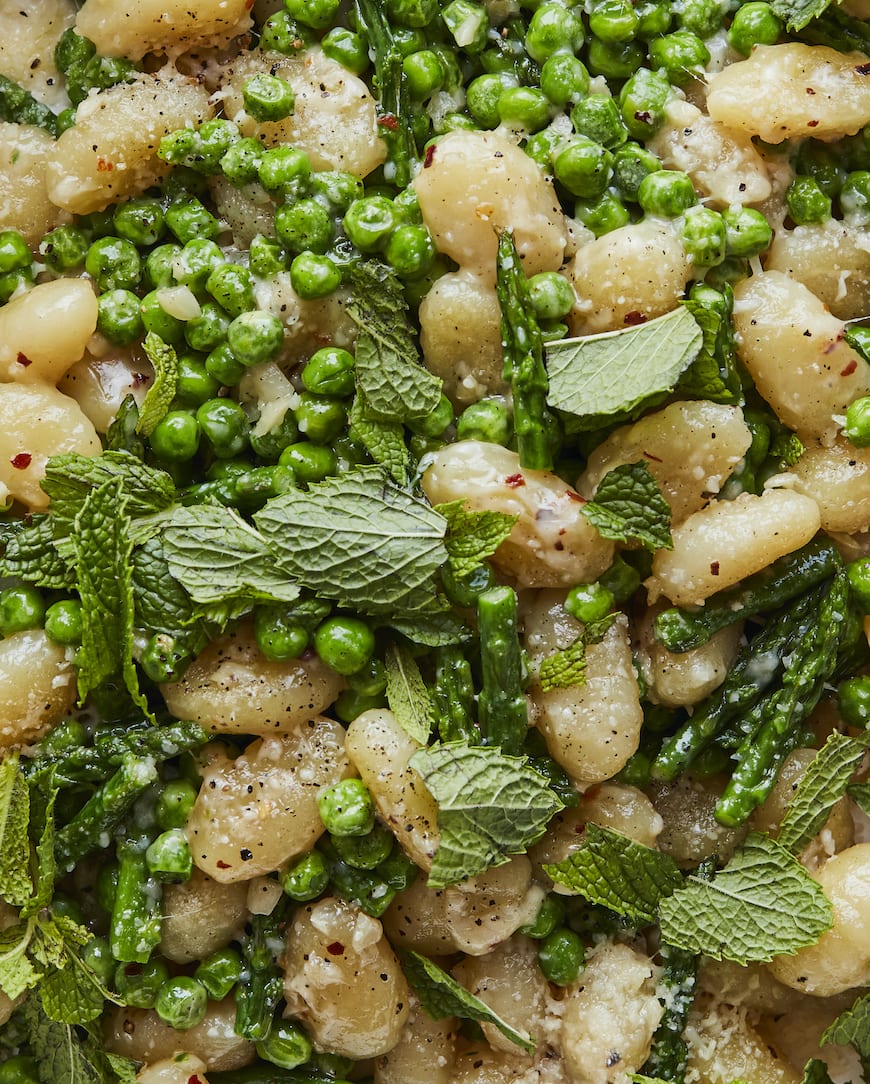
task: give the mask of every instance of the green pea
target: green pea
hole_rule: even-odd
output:
[[[422,29],[395,24],[392,28],[393,39],[396,49],[403,58],[414,52],[419,51],[428,47],[427,37]]]
[[[141,197],[121,204],[114,210],[113,225],[118,236],[140,247],[149,247],[158,243],[165,232],[165,224],[163,208],[159,200],[149,197]]]
[[[415,101],[424,101],[429,98],[443,86],[446,75],[445,68],[438,54],[430,49],[423,49],[410,54],[403,59],[403,69],[409,92]]]
[[[394,845],[394,836],[389,830],[376,823],[371,832],[361,836],[348,836],[336,835],[331,837],[332,845],[343,862],[354,868],[364,870],[373,870],[389,857]]]
[[[266,658],[272,661],[281,661],[297,658],[302,655],[308,645],[309,636],[306,629],[278,606],[260,606],[255,609],[254,622],[255,638],[259,649]]]
[[[582,61],[571,53],[561,52],[550,55],[541,67],[540,86],[549,101],[560,108],[571,102],[576,103],[588,93],[590,84],[589,73]]]
[[[425,27],[433,20],[438,10],[438,0],[385,0],[385,8],[389,21],[397,26],[415,29]]]
[[[865,675],[849,679],[841,683],[838,688],[838,711],[841,718],[846,725],[862,731],[870,729],[870,676]]]
[[[318,809],[322,822],[331,836],[365,836],[373,830],[375,822],[375,807],[370,792],[362,780],[355,778],[348,778],[324,789],[318,797]]]
[[[162,831],[184,828],[192,811],[197,795],[197,789],[186,779],[177,779],[166,783],[159,791],[155,807],[155,817],[157,825]]]
[[[195,239],[213,239],[220,233],[220,223],[207,209],[199,199],[193,198],[171,204],[165,213],[166,226],[183,245]]]
[[[570,8],[555,2],[545,2],[536,8],[531,17],[525,37],[525,49],[536,62],[542,63],[556,53],[578,53],[585,40],[585,34],[582,22]]]
[[[21,631],[42,627],[45,618],[46,608],[43,598],[39,590],[28,585],[6,587],[0,593],[0,635],[5,637]]]
[[[28,1055],[19,1054],[8,1057],[0,1066],[0,1084],[41,1084],[43,1077],[36,1059]]]
[[[559,927],[539,942],[538,959],[540,968],[547,980],[561,986],[566,986],[575,981],[582,971],[585,963],[585,952],[582,942],[577,934],[565,927]]]
[[[596,198],[576,201],[574,207],[574,216],[598,237],[626,225],[630,220],[630,214],[615,191],[608,189]],[[555,337],[560,338],[565,336],[557,327]]]
[[[870,557],[863,557],[850,562],[846,567],[847,574],[851,590],[862,610],[866,614],[870,613]]]
[[[82,631],[82,611],[81,602],[76,599],[66,599],[55,602],[45,611],[44,625],[45,631],[49,638],[55,642],[65,646],[74,646],[81,643]]]
[[[350,241],[362,252],[370,253],[382,250],[390,235],[398,225],[396,211],[391,199],[380,195],[370,195],[354,201],[348,209],[343,219],[344,230]]]
[[[650,138],[661,126],[664,121],[666,104],[674,92],[666,75],[661,72],[654,72],[642,67],[638,69],[624,85],[619,96],[621,116],[629,134],[635,139],[642,141]]]
[[[273,1025],[267,1038],[259,1041],[255,1044],[257,1053],[259,1057],[281,1068],[290,1070],[309,1062],[313,1050],[311,1042],[299,1025],[285,1020],[278,1020]]]
[[[319,201],[312,197],[279,207],[275,214],[275,227],[277,236],[289,252],[300,253],[306,250],[322,254],[326,252],[333,239],[333,225],[330,213]]]
[[[143,327],[146,332],[153,332],[166,342],[174,346],[180,346],[184,344],[184,323],[164,310],[160,300],[160,290],[155,290],[148,293],[140,300],[140,314]]]
[[[467,88],[466,104],[473,121],[484,129],[493,129],[500,123],[499,102],[504,91],[517,85],[516,77],[506,71],[497,73],[481,75],[470,82]]]
[[[593,34],[602,41],[615,42],[629,42],[636,36],[639,24],[639,17],[632,3],[627,0],[599,0],[593,7],[589,15],[589,27]]]
[[[220,459],[228,459],[242,454],[249,445],[250,422],[239,404],[227,399],[212,399],[201,405],[197,411],[196,418],[216,457]]]
[[[671,83],[682,87],[699,76],[710,59],[710,52],[698,36],[687,30],[679,30],[651,41],[649,47],[649,57],[654,69],[663,71]]]
[[[35,283],[35,274],[33,268],[22,268],[0,275],[0,304],[4,304],[13,298],[31,289]]]
[[[118,288],[102,293],[98,298],[97,330],[111,342],[118,345],[129,345],[142,337],[143,327],[139,298],[133,291]]]
[[[673,15],[672,5],[664,0],[640,0],[635,9],[638,17],[637,37],[648,41],[653,38],[662,36],[667,33],[671,26]]]
[[[356,692],[365,696],[380,696],[385,692],[387,685],[387,674],[385,664],[379,658],[371,658],[361,669],[348,676],[348,686]]]
[[[249,271],[258,278],[270,278],[287,269],[287,253],[278,240],[258,233],[250,242],[249,255]]]
[[[839,195],[847,175],[841,155],[833,151],[830,146],[811,139],[804,142],[798,149],[794,162],[794,167],[796,175],[805,175],[813,178],[824,193],[833,199]]]
[[[552,161],[554,157],[566,144],[565,134],[552,124],[548,128],[532,135],[525,142],[524,151],[531,158],[547,173],[552,173]]]
[[[639,187],[638,200],[646,214],[668,217],[677,217],[698,201],[691,179],[687,174],[674,170],[659,170],[644,178]]]
[[[185,322],[184,331],[185,340],[191,349],[203,353],[208,353],[225,341],[229,323],[229,318],[223,308],[214,302],[204,302],[200,308],[200,315]]]
[[[321,348],[314,353],[305,364],[300,374],[302,383],[306,390],[315,395],[345,397],[352,395],[355,388],[355,357],[344,349],[330,346]]]
[[[437,406],[428,414],[408,419],[407,424],[412,432],[424,437],[440,437],[453,422],[454,418],[454,411],[453,406],[449,399],[442,393]]]
[[[628,135],[627,128],[623,122],[619,106],[614,99],[605,95],[595,94],[582,99],[571,109],[571,120],[576,132],[594,140],[609,149],[613,149],[626,142]]]
[[[288,145],[282,145],[269,149],[263,153],[258,172],[259,181],[270,192],[283,194],[285,199],[301,196],[307,188],[311,172],[311,161],[304,152]]]
[[[626,143],[615,152],[613,162],[613,181],[623,199],[636,202],[640,184],[648,174],[656,172],[662,168],[660,160],[651,152],[635,143]]]
[[[183,883],[190,879],[193,869],[193,863],[187,839],[182,828],[172,828],[160,834],[147,848],[145,856],[148,870],[158,881],[172,883]]]
[[[179,645],[174,636],[167,633],[155,633],[146,642],[139,659],[143,672],[156,684],[163,684],[177,680],[190,661],[189,655]]]
[[[339,6],[339,0],[285,0],[285,7],[291,18],[315,30],[322,30],[329,26],[334,20],[337,14]]]
[[[326,445],[345,427],[347,419],[346,406],[341,399],[331,398],[304,392],[300,396],[295,412],[296,421],[301,434],[314,444]]]
[[[337,462],[335,452],[329,446],[304,442],[299,442],[290,445],[281,452],[278,464],[292,468],[299,484],[306,485],[319,482],[337,472]]]
[[[302,252],[293,259],[290,268],[291,285],[298,296],[304,300],[313,300],[329,296],[341,285],[341,271],[337,264],[328,256],[310,252]]]
[[[321,40],[320,46],[324,54],[358,76],[366,72],[370,64],[366,42],[361,35],[343,27],[334,27],[325,34]]]
[[[185,975],[166,980],[159,988],[154,1007],[161,1020],[176,1030],[188,1030],[201,1022],[206,1013],[208,997],[205,987],[193,978]]]
[[[840,207],[845,221],[852,227],[864,227],[870,224],[870,171],[864,170],[857,170],[849,173],[844,182],[839,195]]]
[[[213,269],[204,285],[207,291],[230,316],[235,317],[248,312],[256,307],[252,277],[247,268],[237,264],[225,263]]]
[[[612,611],[615,605],[613,593],[599,582],[589,584],[579,584],[570,589],[563,604],[565,611],[579,621],[585,624],[599,621]]]
[[[151,447],[158,459],[171,463],[187,462],[195,456],[199,447],[201,432],[196,418],[186,410],[173,410],[165,414],[152,432],[149,439]]]
[[[256,138],[250,137],[237,140],[230,146],[220,160],[220,168],[225,177],[234,185],[238,187],[251,183],[259,179],[259,171],[264,151],[263,145]]]
[[[536,317],[540,320],[558,320],[568,314],[574,306],[576,299],[573,288],[567,278],[556,272],[541,272],[528,279],[530,298]]]
[[[283,892],[296,902],[307,902],[317,898],[326,890],[330,877],[328,865],[322,854],[316,850],[312,850],[290,864],[280,876]]]
[[[847,408],[845,426],[843,431],[848,440],[856,447],[865,447],[870,446],[870,396],[864,396],[853,401]]]
[[[295,103],[295,95],[291,85],[279,77],[265,73],[258,73],[246,81],[243,87],[243,101],[246,112],[258,122],[277,122],[293,114]]]
[[[286,9],[273,13],[263,24],[260,36],[260,48],[265,52],[277,52],[283,55],[294,55],[308,48],[316,42],[316,37],[310,27],[292,17]]]
[[[717,0],[683,0],[676,14],[679,27],[695,34],[702,39],[710,38],[722,27],[723,17],[723,10]]]
[[[169,286],[174,284],[173,264],[182,251],[182,247],[174,243],[167,243],[158,246],[150,251],[145,260],[143,276],[143,284],[151,289]]]
[[[346,171],[326,170],[312,173],[310,187],[312,198],[317,199],[330,212],[344,214],[352,203],[364,195],[364,183],[352,173]]]
[[[786,198],[790,216],[797,225],[804,225],[821,222],[831,218],[832,212],[831,198],[824,193],[815,179],[808,176],[796,176],[787,189]]]
[[[296,488],[297,480],[293,471],[290,468],[277,464],[252,468],[236,479],[233,484],[233,504],[246,511],[254,511],[260,508],[270,499],[288,492]]]
[[[612,154],[597,142],[584,136],[576,136],[555,156],[553,168],[556,178],[572,195],[584,198],[591,198],[601,195],[606,188],[612,175]]]
[[[200,294],[205,290],[205,285],[212,271],[226,262],[223,254],[217,243],[207,238],[194,238],[185,244],[182,250],[176,252],[171,265],[172,278],[179,284],[186,285],[195,293]]]
[[[759,254],[768,248],[772,239],[772,228],[762,213],[754,209],[741,207],[723,209],[722,216],[726,231],[726,254],[733,257],[746,258]]]
[[[471,0],[453,0],[441,10],[441,18],[457,44],[469,55],[480,53],[488,43],[489,21],[486,7]]]
[[[279,318],[269,312],[258,310],[244,311],[234,318],[227,331],[227,342],[237,360],[246,367],[272,360],[281,350],[284,340],[284,327]]]
[[[587,60],[589,70],[595,75],[601,75],[608,79],[617,80],[627,79],[640,68],[646,58],[646,53],[642,46],[635,41],[623,42],[606,42],[592,35],[588,43]]]
[[[543,91],[537,88],[519,86],[504,88],[496,103],[500,122],[514,128],[520,128],[533,133],[547,126],[550,120],[550,103]]]
[[[135,245],[118,237],[109,236],[98,239],[91,245],[85,259],[85,269],[98,285],[100,291],[119,289],[134,290],[141,280],[141,261]]]
[[[56,271],[67,271],[82,266],[89,248],[89,244],[86,234],[76,227],[65,225],[56,228],[45,235],[39,246],[39,251],[48,265]]]
[[[687,210],[680,227],[680,234],[685,250],[691,257],[694,264],[699,267],[712,267],[722,263],[726,254],[726,226],[721,214],[707,207],[695,206]]]
[[[505,401],[500,398],[485,398],[466,407],[457,419],[457,440],[478,440],[505,446],[509,444],[513,435],[513,426],[511,413]]]
[[[293,412],[287,408],[280,419],[268,431],[258,434],[255,427],[251,433],[250,441],[252,450],[261,459],[272,462],[276,462],[283,451],[298,439],[298,429]]]
[[[193,975],[194,979],[205,988],[210,998],[220,1001],[229,995],[235,985],[240,981],[244,971],[244,964],[240,954],[236,949],[229,946],[213,951],[199,963]]]
[[[373,631],[367,623],[357,618],[336,616],[328,619],[317,627],[314,637],[314,647],[318,655],[324,663],[339,674],[349,675],[359,670],[368,663],[373,654],[375,646],[375,639]]]
[[[95,937],[81,948],[81,958],[86,967],[95,973],[105,986],[110,986],[114,985],[114,976],[116,968],[116,961],[112,955],[108,940],[103,937]],[[0,1084],[4,1078],[0,1075]]]
[[[485,562],[474,568],[471,572],[464,576],[458,577],[451,571],[449,565],[442,566],[441,577],[445,593],[449,601],[455,605],[465,607],[476,606],[481,594],[497,585],[491,566]]]
[[[237,358],[227,342],[223,342],[214,348],[206,357],[204,365],[208,377],[220,386],[233,387],[239,383],[244,375],[247,367]]]
[[[537,940],[542,940],[548,936],[564,923],[566,914],[565,904],[561,898],[553,893],[549,893],[542,903],[534,920],[530,923],[519,928],[519,933]]]
[[[744,56],[748,56],[756,45],[776,45],[783,30],[783,23],[774,12],[770,4],[759,0],[751,0],[739,7],[735,13],[727,34],[728,41],[732,48]]]
[[[598,578],[600,586],[613,594],[615,605],[622,605],[632,596],[639,587],[641,582],[641,577],[637,570],[620,556],[616,556],[611,566]]]
[[[389,237],[384,249],[384,256],[402,280],[417,280],[427,274],[434,266],[436,257],[436,249],[431,235],[424,224],[404,224],[398,226]]]
[[[33,260],[32,255],[25,239],[21,233],[14,229],[0,230],[0,273],[4,274],[17,269],[29,268]]]

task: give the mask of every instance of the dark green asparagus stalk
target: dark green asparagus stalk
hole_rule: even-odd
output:
[[[480,740],[480,734],[473,720],[474,692],[470,664],[458,647],[445,647],[436,650],[435,683],[432,693],[439,737],[442,742],[466,741],[476,745]]]
[[[235,1034],[252,1041],[258,1042],[266,1039],[270,1033],[276,1008],[283,994],[283,985],[281,972],[276,959],[283,949],[284,938],[282,924],[286,907],[280,901],[271,915],[255,915],[251,917],[250,932],[242,940],[242,953],[245,964],[245,974],[236,989],[237,1008],[235,1022]]]
[[[80,104],[92,89],[104,89],[129,80],[135,75],[137,69],[131,62],[122,57],[106,57],[97,54],[96,47],[92,41],[70,28],[62,34],[55,49],[55,62],[60,72],[66,76],[66,89],[73,106]]]
[[[677,1084],[684,1084],[688,1058],[688,1046],[683,1037],[689,1012],[694,1002],[697,971],[697,955],[662,942],[660,953],[664,967],[660,983],[667,992],[663,1015],[653,1037],[650,1055],[639,1072],[643,1075]]]
[[[809,44],[824,45],[842,52],[860,51],[866,53],[870,52],[870,25],[866,20],[849,15],[832,5],[829,9],[801,30],[799,37]]]
[[[482,686],[478,702],[479,725],[486,744],[500,746],[505,754],[516,755],[520,753],[528,728],[528,714],[526,700],[522,690],[522,662],[517,626],[517,597],[512,588],[501,586],[482,593],[478,601],[478,618],[481,654]]]
[[[278,1068],[273,1065],[261,1065],[247,1068],[208,1074],[211,1084],[349,1084],[349,1082],[330,1076],[307,1072],[303,1070],[291,1070]]]
[[[737,766],[715,810],[716,817],[721,823],[733,827],[743,823],[754,809],[762,803],[772,788],[783,760],[796,745],[803,730],[802,725],[820,699],[825,686],[835,670],[842,633],[851,604],[847,575],[840,570],[829,585],[814,620],[802,635],[790,642],[790,658],[784,672],[781,686],[764,704],[760,728],[737,749]]]
[[[694,612],[675,608],[662,611],[654,621],[655,638],[672,652],[683,652],[698,647],[709,640],[714,633],[727,626],[765,612],[779,608],[792,599],[813,587],[842,567],[842,561],[835,547],[827,539],[817,538],[802,548],[775,561],[764,570],[749,577],[733,588],[720,592],[708,599],[701,610]]]
[[[378,0],[355,0],[357,18],[361,28],[367,35],[374,53],[375,81],[381,106],[381,115],[378,122],[380,133],[387,147],[388,157],[386,175],[389,182],[399,188],[405,188],[412,179],[412,169],[416,156],[416,146],[411,128],[411,107],[403,67],[403,56],[397,45],[382,3]]]
[[[542,337],[530,299],[528,285],[511,232],[503,229],[499,232],[496,289],[501,311],[501,330],[504,379],[510,382],[513,396],[514,424],[521,466],[531,469],[550,470],[553,465],[552,433],[555,422],[547,407],[548,378],[543,360]]]
[[[117,850],[119,868],[118,881],[109,932],[111,951],[116,960],[127,963],[144,963],[148,961],[154,949],[160,942],[161,928],[161,886],[148,872],[145,857],[148,840],[143,838],[119,843]]]
[[[58,135],[57,117],[53,112],[40,102],[28,91],[12,80],[0,74],[0,120],[13,123],[31,125],[43,128],[53,136]]]
[[[55,858],[60,872],[69,872],[86,855],[100,846],[103,839],[107,839],[121,823],[131,809],[135,801],[158,776],[153,758],[137,757],[127,753],[118,769],[93,795],[71,821],[57,833],[55,844]]]
[[[780,678],[784,669],[784,656],[790,654],[796,640],[803,636],[816,620],[825,588],[820,586],[801,596],[788,607],[777,613],[739,654],[726,679],[664,743],[651,768],[652,778],[669,782],[690,768],[694,760],[734,723],[742,740],[747,728],[761,722],[752,713],[753,709]]]

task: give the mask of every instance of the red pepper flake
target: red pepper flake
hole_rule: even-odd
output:
[[[635,112],[634,117],[637,122],[644,124],[652,124],[652,116],[650,112],[646,110],[640,110]]]
[[[188,1078],[187,1084],[203,1084],[203,1078],[198,1075],[199,1074],[195,1074]],[[247,6],[251,7],[256,0],[248,0]]]
[[[222,869],[227,869],[232,868],[230,864],[225,862],[222,860],[218,860],[216,863],[217,868]]]
[[[815,95],[816,91],[811,87],[807,87],[805,92],[809,95]]]
[[[870,74],[870,63],[865,63],[855,67],[856,74],[863,76]]]
[[[28,358],[25,354],[19,352],[17,356],[17,363],[23,367],[27,367],[32,364],[32,360]]]
[[[526,485],[524,477],[521,473],[515,473],[505,478],[505,485],[511,488],[519,488]]]
[[[432,144],[426,148],[423,163],[423,168],[429,168],[434,160],[436,146]]]
[[[711,575],[715,576],[719,576],[720,567],[720,563],[717,561],[710,564],[710,571]]]
[[[327,950],[330,955],[337,956],[343,955],[345,950],[344,945],[340,942],[336,941],[327,946]]]
[[[841,372],[840,375],[844,377],[851,375],[857,368],[857,361],[853,358],[845,367]]]
[[[815,120],[811,120],[807,122],[807,126],[813,128],[817,126],[821,122],[817,119]]]
[[[21,452],[12,457],[10,462],[14,469],[22,470],[27,469],[30,465],[32,461],[32,457],[31,453]]]
[[[109,172],[113,171],[115,167],[114,163],[100,156],[97,161],[97,168],[98,172]]]
[[[646,451],[643,452],[644,457],[652,461],[660,463],[664,460]]]
[[[583,504],[587,503],[586,499],[572,489],[567,489],[566,493],[567,499]]]
[[[835,338],[835,339],[827,343],[822,351],[824,355],[828,355],[835,350],[838,344],[839,340]]]
[[[378,118],[377,124],[391,131],[398,131],[399,123],[395,115],[391,114],[386,114]]]
[[[635,326],[643,324],[647,322],[647,316],[639,311],[634,310],[625,314],[623,318],[623,323],[628,326]]]

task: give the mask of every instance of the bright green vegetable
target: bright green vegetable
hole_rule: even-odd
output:
[[[478,701],[478,720],[485,743],[498,746],[508,755],[517,755],[522,747],[528,725],[528,715],[526,701],[522,691],[522,664],[517,629],[517,594],[509,587],[497,587],[483,593],[478,600],[477,608],[480,639],[482,686]]]
[[[371,832],[374,826],[375,810],[373,799],[364,783],[360,779],[348,778],[325,789],[318,797],[318,809],[324,825],[332,836],[364,836]]]

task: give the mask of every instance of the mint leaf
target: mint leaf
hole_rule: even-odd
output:
[[[426,744],[434,724],[434,710],[430,697],[415,660],[409,649],[400,645],[390,645],[385,652],[385,662],[387,673],[387,698],[390,708],[399,724],[409,736],[422,745]]]
[[[142,403],[135,432],[149,437],[167,411],[175,396],[177,385],[179,368],[176,350],[152,331],[146,335],[143,345],[144,352],[153,366],[155,375],[154,382],[148,390]]]
[[[469,635],[467,628],[449,612],[436,604],[413,612],[405,612],[402,616],[393,615],[388,622],[391,627],[413,642],[427,646],[436,647],[459,643],[467,639]]]
[[[54,850],[55,840],[54,808],[59,789],[56,782],[54,768],[50,767],[31,776],[32,824],[39,837],[35,848],[37,873],[35,893],[22,909],[21,918],[36,914],[49,904],[53,895],[57,872]]]
[[[447,521],[448,531],[445,542],[450,570],[457,579],[464,579],[487,558],[492,555],[509,535],[519,516],[492,511],[479,512],[465,510],[465,501],[461,499],[435,506],[435,510]]]
[[[828,1067],[826,1063],[819,1059],[811,1059],[805,1066],[801,1084],[833,1084],[828,1071]]]
[[[771,0],[771,6],[775,14],[786,23],[788,31],[794,33],[803,29],[814,19],[823,14],[831,4],[831,0]]]
[[[548,822],[564,806],[543,775],[529,767],[525,758],[506,756],[495,748],[472,747],[463,742],[450,742],[419,751],[411,759],[410,766],[420,774],[439,806],[438,821],[440,840],[428,881],[430,887],[439,888],[465,880],[493,866],[507,863],[512,855],[523,853],[542,836]]]
[[[0,896],[13,906],[22,907],[33,891],[30,873],[30,847],[28,835],[30,816],[29,788],[20,770],[18,752],[7,752],[0,764]]]
[[[777,843],[793,853],[797,853],[820,831],[833,807],[844,795],[850,779],[863,759],[870,735],[864,740],[855,740],[835,731],[828,738],[824,746],[809,764],[788,804],[777,835]]]
[[[51,516],[34,516],[30,525],[25,526],[23,521],[15,521],[7,526],[0,539],[4,548],[0,564],[0,575],[20,578],[33,585],[50,589],[68,590],[75,586],[75,572],[59,553],[55,544],[54,524]]]
[[[350,435],[365,447],[372,459],[386,469],[397,484],[403,487],[407,485],[411,462],[410,454],[405,442],[404,429],[401,423],[381,420],[367,406],[362,392],[358,389],[351,406],[348,419]]]
[[[650,550],[673,547],[670,526],[671,511],[655,479],[643,461],[620,465],[604,475],[595,492],[594,498],[582,505],[581,512],[597,529],[604,538],[622,541],[637,541]]]
[[[849,1009],[839,1015],[822,1034],[819,1044],[852,1045],[861,1060],[866,1080],[870,1066],[870,994],[865,994],[857,999]]]
[[[355,266],[350,273],[353,295],[347,306],[348,313],[359,329],[355,352],[357,380],[369,409],[383,420],[399,422],[431,413],[440,401],[442,382],[421,365],[414,331],[408,317],[408,308],[402,287],[394,272],[381,262],[367,261]]]
[[[736,351],[733,331],[730,320],[715,310],[693,299],[682,302],[703,331],[703,344],[696,358],[678,380],[679,393],[686,398],[700,398],[726,404],[736,404],[741,401],[742,389],[740,378],[736,368]],[[729,309],[733,297],[729,294]]]
[[[82,1040],[71,1025],[52,1021],[45,1012],[38,993],[34,993],[27,1000],[22,1010],[22,1017],[33,1056],[37,1064],[37,1071],[42,1084],[117,1084],[110,1062],[99,1044],[90,1034]]]
[[[94,458],[72,453],[51,457],[46,465],[46,476],[41,485],[51,499],[51,513],[55,520],[56,535],[63,529],[68,533],[73,529],[73,522],[88,494],[108,481],[118,480],[122,482],[128,512],[131,517],[143,516],[166,509],[176,500],[176,491],[170,475],[149,467],[127,451],[108,451]]]
[[[292,602],[299,596],[299,589],[287,567],[283,567],[266,540],[234,511],[221,505],[204,504],[192,507],[176,509],[163,529],[161,539],[169,570],[195,601],[206,604],[223,602],[235,598]]]
[[[128,503],[121,477],[109,478],[87,494],[74,521],[73,543],[77,570],[78,588],[82,604],[82,645],[76,660],[79,669],[78,688],[80,699],[114,675],[122,674],[128,691],[135,702],[146,711],[147,705],[139,692],[137,675],[132,659],[133,623],[133,605],[131,579],[132,542],[129,537],[130,518],[127,512]]]
[[[582,428],[595,429],[614,420],[613,416],[628,416],[652,398],[658,401],[675,387],[679,377],[696,357],[703,343],[702,330],[687,309],[682,306],[665,315],[642,325],[582,338],[560,340],[545,346],[549,385],[548,401],[550,405],[584,420]]]
[[[589,823],[586,827],[586,838],[583,847],[561,862],[544,866],[545,873],[555,882],[561,884],[595,904],[599,904],[639,925],[655,922],[659,904],[683,883],[682,875],[671,857],[628,838],[608,828]]]
[[[832,924],[832,910],[819,885],[787,850],[766,836],[752,832],[725,868],[707,882],[691,875],[685,886],[660,903],[660,924],[663,939],[679,947],[717,959],[728,959],[741,964],[770,961],[774,956],[794,953],[801,948],[815,943]]]
[[[137,432],[137,427],[139,420],[139,409],[137,401],[132,394],[128,394],[122,402],[106,433],[105,442],[105,450],[128,452],[143,460],[145,452],[145,444]]]
[[[863,812],[870,816],[870,783],[865,782],[852,784],[848,786],[846,792],[851,799],[861,808]]]
[[[531,1055],[535,1052],[535,1044],[531,1037],[516,1031],[483,1002],[468,991],[450,975],[426,957],[416,952],[409,952],[401,955],[403,969],[422,1006],[429,1016],[436,1020],[452,1017],[493,1024],[504,1036]]]
[[[542,692],[548,692],[554,689],[585,685],[586,661],[586,637],[582,633],[568,648],[554,652],[541,661],[538,672],[538,682]]]
[[[135,626],[151,634],[166,632],[171,633],[180,651],[194,656],[207,644],[208,637],[204,624],[186,591],[171,573],[163,547],[159,539],[150,539],[142,546],[134,550],[132,561],[131,584],[133,594]]]
[[[26,923],[18,923],[0,932],[0,987],[7,996],[14,1000],[25,991],[37,985],[43,974],[42,970],[35,967],[27,954],[36,923],[32,920]]]
[[[55,967],[45,975],[40,986],[40,994],[45,1014],[58,1023],[85,1024],[97,1018],[102,1012],[107,992],[96,975],[80,958],[81,948],[91,940],[93,935],[86,929],[65,916],[39,919],[39,933],[44,943],[50,944]]]
[[[416,611],[432,609],[437,602],[434,573],[447,557],[443,541],[447,523],[428,504],[395,486],[381,467],[364,467],[301,490],[295,490],[271,499],[253,519],[268,545],[291,577],[321,596],[372,615],[389,614],[390,623]]]

